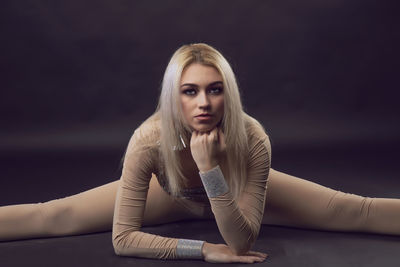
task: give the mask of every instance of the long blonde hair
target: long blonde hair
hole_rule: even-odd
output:
[[[213,67],[219,72],[223,79],[224,97],[224,114],[221,122],[221,126],[225,136],[227,151],[226,161],[222,165],[227,166],[225,175],[228,183],[234,196],[238,197],[243,189],[246,182],[247,171],[246,168],[248,152],[248,142],[245,124],[245,119],[239,91],[235,76],[227,60],[215,48],[203,43],[198,43],[181,46],[172,56],[166,69],[163,79],[161,92],[157,109],[161,120],[161,124],[160,149],[169,183],[169,188],[172,194],[178,195],[180,187],[187,182],[182,172],[182,166],[177,153],[183,146],[181,139],[187,144],[189,144],[191,134],[191,130],[185,121],[182,111],[179,95],[179,89],[182,72],[188,66],[193,63],[198,63]]]

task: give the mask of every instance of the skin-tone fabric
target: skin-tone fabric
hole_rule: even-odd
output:
[[[159,138],[158,131],[151,128],[144,127],[135,132],[129,143],[124,163],[121,180],[116,199],[113,226],[113,244],[117,255],[169,259],[177,259],[176,250],[178,239],[174,238],[157,236],[140,231],[150,180],[153,173],[160,175],[159,166],[159,152],[157,142]],[[223,195],[209,198],[210,205],[220,232],[229,247],[238,252],[246,252],[252,245],[258,234],[263,214],[266,192],[266,183],[268,178],[270,151],[269,139],[263,131],[257,134],[253,133],[248,134],[250,153],[248,164],[248,174],[246,186],[239,200],[235,199],[229,190]],[[222,167],[222,172],[226,180],[228,172]],[[190,181],[199,177],[188,177]]]
[[[146,151],[151,157],[136,157],[128,152],[121,181],[116,181],[72,196],[43,203],[5,206],[0,208],[0,241],[88,233],[112,229],[114,215],[113,237],[119,254],[143,257],[168,258],[176,258],[177,238],[156,236],[140,231],[141,226],[158,224],[189,219],[216,219],[221,234],[229,245],[235,246],[245,240],[246,247],[256,240],[260,223],[328,230],[353,231],[362,231],[386,234],[400,234],[400,199],[367,198],[351,194],[346,194],[269,168],[269,148],[263,139],[259,137],[249,140],[252,159],[249,160],[249,181],[244,194],[238,201],[232,201],[232,197],[228,194],[210,200],[210,204],[174,197],[165,192],[157,180],[158,166],[152,149]],[[131,144],[136,144],[133,137]],[[231,223],[237,219],[239,223]],[[262,201],[266,195],[266,202]],[[140,179],[134,177],[145,177]]]

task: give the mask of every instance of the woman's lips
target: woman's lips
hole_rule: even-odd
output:
[[[212,119],[212,116],[208,114],[209,115],[201,115],[195,116],[196,119],[200,121],[207,121]]]

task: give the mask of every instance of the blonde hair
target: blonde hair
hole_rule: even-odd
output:
[[[163,79],[161,92],[157,109],[161,120],[161,124],[160,149],[169,183],[169,189],[173,195],[178,195],[180,187],[187,182],[182,172],[182,166],[177,151],[183,147],[181,139],[187,144],[189,144],[191,134],[191,130],[185,121],[182,111],[179,94],[180,81],[183,70],[191,64],[196,63],[214,67],[222,76],[224,92],[224,114],[221,122],[221,126],[225,136],[227,151],[227,161],[220,164],[228,167],[226,169],[228,177],[226,177],[228,184],[234,196],[238,197],[243,189],[246,182],[247,172],[246,168],[248,152],[248,142],[245,124],[245,118],[238,87],[235,76],[227,60],[215,48],[203,43],[198,43],[181,46],[172,56],[166,69]]]

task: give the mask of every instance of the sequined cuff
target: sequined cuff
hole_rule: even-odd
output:
[[[176,250],[177,257],[181,259],[203,259],[202,251],[202,247],[204,243],[204,241],[197,240],[183,239],[179,239],[178,242]]]
[[[217,165],[217,166],[210,170],[206,172],[201,172],[199,173],[205,189],[208,197],[211,198],[219,196],[224,194],[229,191],[229,189],[219,165]]]

